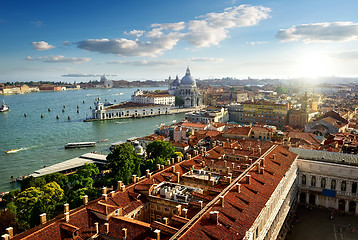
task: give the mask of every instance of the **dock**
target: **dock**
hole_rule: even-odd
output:
[[[39,177],[50,174],[60,172],[58,173],[69,174],[75,172],[77,169],[83,166],[87,163],[92,163],[104,165],[107,164],[106,155],[91,153],[87,153],[78,157],[59,163],[34,171],[35,172],[31,174],[28,176],[36,177],[34,178]]]

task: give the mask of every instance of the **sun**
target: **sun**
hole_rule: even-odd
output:
[[[311,51],[313,52],[307,52],[299,56],[298,61],[298,70],[297,68],[298,73],[297,75],[301,77],[314,78],[331,75],[333,71],[333,65],[332,60],[327,54]]]

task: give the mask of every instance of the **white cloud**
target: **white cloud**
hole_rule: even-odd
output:
[[[115,54],[121,56],[146,56],[155,57],[162,54],[165,51],[170,50],[180,41],[185,41],[196,47],[202,47],[219,46],[220,42],[228,37],[229,29],[243,27],[252,26],[258,24],[261,20],[269,18],[270,9],[261,6],[239,5],[241,6],[231,7],[220,13],[211,13],[198,17],[200,19],[190,21],[186,23],[184,22],[156,24],[151,24],[151,30],[145,34],[146,40],[130,40],[125,38],[113,39],[88,39],[76,43],[78,48],[89,51],[107,54]],[[140,30],[133,30],[129,32],[125,32],[125,34],[133,35],[139,37],[143,36],[145,32]]]
[[[169,50],[173,48],[177,43],[179,39],[175,34],[169,34],[159,38],[155,38],[150,41],[145,42],[138,40],[129,40],[124,38],[111,40],[107,39],[92,39],[81,41],[77,43],[77,47],[85,50],[108,54],[116,54],[120,56],[147,56],[154,57],[162,54],[165,50]]]
[[[332,54],[332,57],[336,58],[334,59],[339,59],[345,61],[354,62],[358,62],[358,50],[353,50],[351,51],[344,51]]]
[[[250,42],[246,42],[247,45],[256,45],[267,44],[267,42],[263,41],[252,41]]]
[[[133,30],[129,32],[124,31],[126,32],[123,32],[127,35],[132,35],[138,37],[142,36],[145,32],[146,31],[138,30]]]
[[[301,40],[306,43],[313,42],[319,42],[342,41],[347,41],[356,40],[358,37],[358,23],[348,22],[326,22],[322,23],[303,24],[287,29],[281,29],[276,35],[277,38],[284,42],[287,41],[297,41]]]
[[[205,57],[198,57],[196,58],[192,58],[188,61],[195,62],[214,62],[219,63],[224,61],[224,59],[223,58],[219,58]]]
[[[34,25],[36,27],[40,27],[44,24],[43,23],[42,21],[30,21],[30,24]]]
[[[181,21],[182,22],[172,23],[155,24],[150,25],[152,26],[150,27],[157,28],[158,28],[162,30],[162,29],[175,31],[180,31],[184,29],[185,27],[185,22]]]
[[[131,61],[120,61],[106,62],[109,64],[119,64],[137,66],[162,66],[173,65],[182,64],[182,61],[177,60],[173,59],[174,60],[169,59],[166,59],[162,60],[153,60],[147,61],[149,60]]]
[[[65,57],[61,55],[56,55],[58,56],[49,56],[33,58],[29,56],[25,58],[25,60],[32,61],[42,61],[48,63],[82,63],[91,61],[91,58],[87,58],[69,57]]]
[[[38,42],[32,42],[31,44],[33,45],[34,49],[39,51],[48,50],[55,48],[55,46],[51,45],[44,41],[40,41]]]

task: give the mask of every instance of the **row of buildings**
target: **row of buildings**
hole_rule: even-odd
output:
[[[40,84],[37,86],[29,86],[25,84],[21,84],[23,85],[15,86],[10,86],[0,85],[0,94],[6,95],[15,94],[23,94],[32,92],[47,91],[57,91],[72,90],[76,90],[80,89],[80,85],[60,85],[44,84]]]
[[[168,166],[158,165],[155,172],[147,171],[145,176],[139,177],[133,174],[131,185],[125,186],[119,181],[115,189],[102,188],[102,197],[89,203],[88,196],[83,196],[83,206],[76,209],[70,209],[70,205],[64,204],[64,213],[51,220],[46,218],[46,214],[40,214],[41,225],[15,236],[9,227],[2,239],[174,239],[243,239],[247,240],[268,239],[284,239],[287,225],[290,221],[295,204],[326,207],[337,211],[358,215],[357,194],[358,159],[355,155],[345,154],[330,154],[326,152],[288,147],[276,144],[270,141],[244,140],[235,140],[215,141],[215,145],[211,149],[203,147],[193,150],[192,155],[187,154],[185,159],[178,158],[168,160]]]

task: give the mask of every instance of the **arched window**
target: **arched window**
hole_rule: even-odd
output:
[[[301,180],[302,185],[306,185],[306,175],[302,175],[302,182]]]
[[[326,186],[326,178],[322,178],[321,181],[321,188],[325,188]]]
[[[342,181],[341,186],[341,191],[346,191],[346,181]]]
[[[311,186],[314,187],[316,186],[316,178],[317,177],[313,176],[311,178]]]
[[[352,184],[352,193],[357,193],[357,184],[358,183],[354,182]]]
[[[336,189],[336,181],[337,180],[333,179],[331,181],[331,189],[334,190]]]

